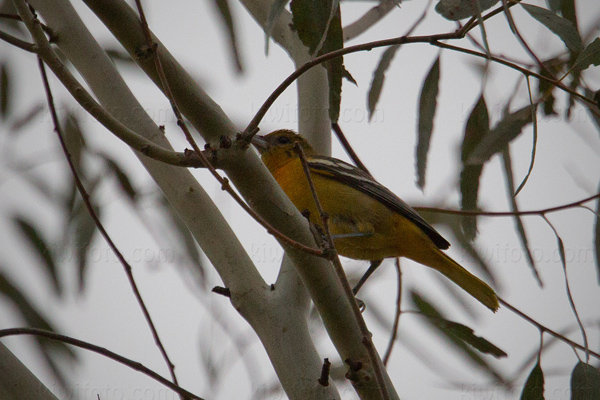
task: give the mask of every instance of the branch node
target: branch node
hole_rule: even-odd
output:
[[[358,383],[362,381],[367,381],[371,379],[363,370],[363,363],[360,361],[350,359],[346,359],[345,362],[349,367],[349,369],[344,376],[349,380],[353,382]]]
[[[226,297],[231,298],[231,293],[229,288],[219,286],[215,286],[212,290],[212,292],[223,296]]]
[[[230,137],[225,135],[222,135],[219,140],[219,148],[224,149],[229,149],[232,145],[232,141]]]
[[[134,54],[137,59],[145,61],[149,59],[152,55],[153,54],[153,50],[150,46],[146,45],[142,45],[134,51]]]
[[[329,386],[329,377],[330,373],[331,363],[328,358],[324,358],[324,361],[322,367],[320,378],[318,379],[318,383],[322,386],[326,387]]]
[[[231,187],[228,179],[227,178],[223,178],[222,181],[221,189],[224,191],[229,191],[230,187]]]

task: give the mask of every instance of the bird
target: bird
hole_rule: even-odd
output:
[[[372,261],[373,270],[386,258],[404,257],[439,271],[473,297],[494,312],[498,310],[499,304],[495,291],[486,283],[471,273],[442,251],[450,247],[450,243],[405,202],[363,170],[341,160],[316,153],[305,138],[291,130],[282,129],[274,131],[264,136],[254,135],[252,142],[259,152],[263,162],[298,210],[307,214],[311,223],[322,228],[322,221],[311,190],[299,153],[294,147],[298,145],[302,148],[315,190],[324,212],[328,214],[328,226],[337,252],[341,255],[352,259]]]

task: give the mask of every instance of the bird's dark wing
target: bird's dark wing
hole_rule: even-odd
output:
[[[317,173],[323,177],[335,180],[348,185],[372,197],[417,225],[432,241],[439,249],[449,249],[450,243],[445,239],[412,208],[387,188],[376,181],[368,174],[362,170],[352,165],[340,160],[328,157],[320,156],[311,156],[307,161],[311,171]]]

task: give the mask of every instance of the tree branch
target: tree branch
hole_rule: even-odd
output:
[[[35,328],[12,328],[10,329],[4,329],[0,330],[0,338],[9,336],[20,335],[30,335],[42,337],[62,342],[100,354],[129,367],[146,375],[176,392],[190,399],[203,400],[202,398],[193,394],[164,378],[157,373],[151,370],[140,363],[127,358],[113,352],[105,348],[86,342],[63,335]]]
[[[169,370],[174,384],[179,385],[174,370],[175,367],[168,355],[139,290],[133,275],[132,268],[118,248],[104,227],[97,214],[92,204],[88,193],[80,178],[75,165],[68,150],[60,125],[47,75],[42,59],[38,55],[38,63],[41,74],[49,108],[55,131],[72,174],[77,188],[86,207],[90,215],[101,235],[107,243],[123,267],[135,297],[140,307],[153,336],[155,342]]]
[[[1,341],[0,343],[0,392],[10,399],[29,400],[59,400]]]

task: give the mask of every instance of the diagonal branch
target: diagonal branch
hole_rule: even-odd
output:
[[[49,108],[55,131],[68,164],[75,181],[76,186],[89,213],[97,228],[123,267],[135,297],[142,311],[153,336],[155,342],[169,370],[174,384],[179,385],[174,370],[175,366],[171,361],[162,342],[137,285],[132,272],[132,268],[118,248],[104,227],[93,207],[91,203],[90,197],[78,174],[77,169],[67,148],[60,125],[46,71],[42,60],[38,55],[38,63],[41,74]]]
[[[0,338],[9,336],[22,335],[30,335],[44,337],[53,340],[58,341],[91,351],[109,358],[142,373],[176,392],[181,395],[193,400],[203,400],[201,397],[197,396],[164,378],[157,373],[138,362],[132,360],[122,356],[107,349],[90,343],[52,332],[34,328],[12,328],[0,330]]]

